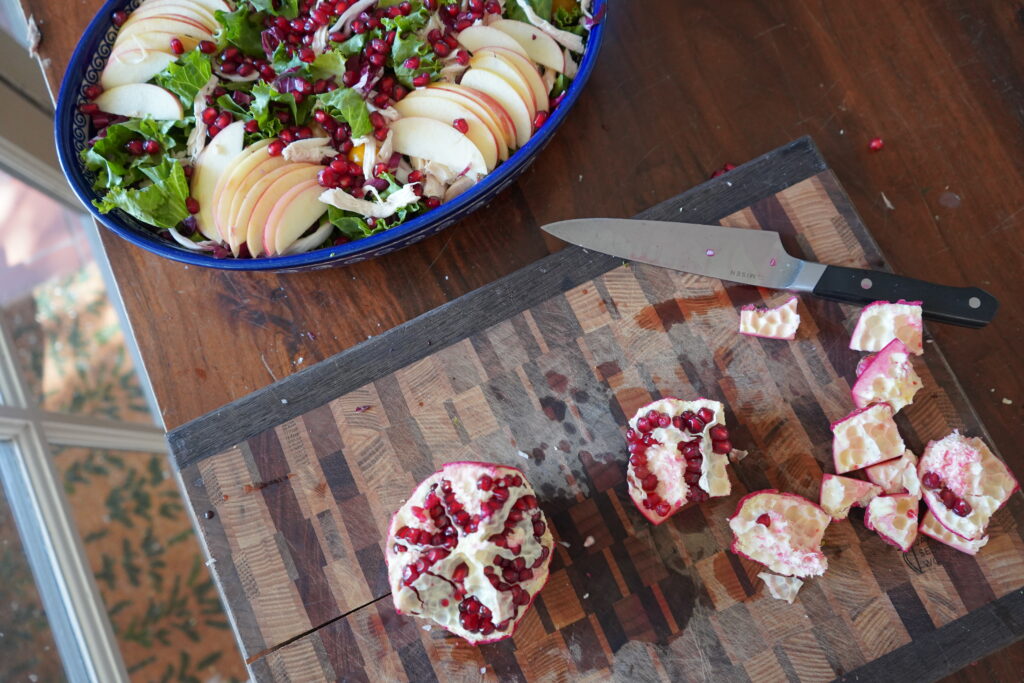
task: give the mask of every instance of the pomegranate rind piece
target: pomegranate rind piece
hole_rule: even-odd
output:
[[[878,403],[854,411],[844,418],[831,424],[833,435],[833,454],[836,473],[843,474],[882,462],[900,457],[906,448],[893,419],[894,410],[887,403]]]
[[[1019,488],[1019,484],[1007,466],[977,437],[967,438],[955,431],[942,439],[928,444],[918,463],[918,476],[921,481],[923,498],[936,520],[951,532],[968,541],[978,540],[983,537],[991,517]],[[962,517],[945,505],[941,496],[943,488],[929,489],[925,475],[930,472],[939,476],[944,488],[948,488],[956,497],[967,502],[972,510]]]
[[[850,510],[853,506],[864,508],[875,497],[882,494],[882,488],[870,482],[831,474],[824,474],[822,480],[819,501],[820,507],[835,520],[843,520],[848,517]]]
[[[858,378],[863,374],[864,370],[872,361],[875,357],[875,354],[870,354],[861,358],[856,367],[855,372],[855,376]]]
[[[665,427],[657,426],[644,433],[650,436],[654,443],[645,449],[646,463],[643,467],[657,478],[658,486],[656,490],[661,500],[668,503],[668,511],[664,515],[644,504],[649,493],[642,488],[642,478],[637,475],[637,469],[631,459],[627,467],[627,481],[629,493],[637,508],[646,519],[656,525],[661,524],[689,501],[697,488],[708,497],[726,496],[731,492],[731,485],[726,468],[729,462],[728,455],[714,452],[714,441],[711,432],[714,427],[725,426],[724,407],[720,402],[702,398],[690,402],[668,397],[650,403],[640,408],[629,422],[630,428],[640,434],[640,420],[653,411],[664,414],[672,418],[688,413],[696,414],[703,410],[710,411],[712,417],[699,432],[681,430],[674,426]],[[699,449],[702,454],[700,476],[695,484],[688,484],[684,478],[687,462],[679,449],[680,443],[699,440]]]
[[[918,459],[908,448],[901,457],[865,468],[864,472],[871,482],[881,487],[886,494],[908,493],[921,498],[921,488],[917,470]]]
[[[914,355],[921,355],[923,351],[921,302],[900,300],[895,303],[884,301],[877,301],[863,308],[850,340],[849,348],[861,351],[879,351],[894,339],[899,339]]]
[[[892,494],[875,497],[869,504],[865,512],[864,524],[868,529],[876,532],[885,542],[898,548],[903,552],[908,552],[917,538],[919,521],[918,516],[919,498],[909,494]]]
[[[740,313],[739,334],[765,338],[788,340],[794,340],[800,323],[800,317],[797,311],[797,298],[793,297],[781,305],[774,308],[759,308],[753,305],[742,306]]]
[[[765,572],[759,572],[757,576],[762,579],[766,586],[770,595],[776,599],[783,600],[792,605],[804,582],[802,579],[790,576],[781,576]]]
[[[729,521],[734,537],[730,550],[736,554],[764,565],[772,572],[785,576],[810,577],[822,575],[827,568],[827,560],[821,549],[821,542],[826,528],[831,521],[831,517],[817,505],[799,495],[769,489],[750,493],[739,501],[736,511]],[[767,514],[768,526],[758,521],[763,519]]]
[[[989,536],[985,535],[975,540],[966,540],[948,530],[940,523],[936,519],[930,511],[926,511],[920,522],[919,529],[920,533],[955,549],[970,555],[976,555],[988,542]]]
[[[426,618],[474,645],[510,638],[547,580],[554,544],[548,521],[537,504],[534,492],[522,471],[514,467],[480,462],[453,462],[422,481],[391,519],[385,547],[385,559],[396,612]],[[447,524],[437,524],[424,504],[430,495],[442,496],[442,484],[448,481],[455,500],[469,515],[479,515],[476,529],[458,528],[455,544],[414,543],[402,537],[401,529],[406,527],[432,535],[443,533],[446,528],[456,529],[453,513]],[[466,629],[461,623],[460,598],[455,597],[456,583],[451,580],[460,565],[467,565],[461,584],[466,596],[473,597],[490,613],[493,627],[486,632]],[[532,570],[529,578],[494,584],[485,571],[499,558],[512,562],[518,557],[523,558],[523,567]],[[495,482],[515,476],[522,483],[498,487],[507,491],[506,501],[496,501],[493,487],[486,493],[479,489],[478,482],[485,475]],[[406,581],[406,572],[420,560],[428,560],[432,551],[438,555],[411,580]],[[505,521],[510,518],[521,498],[526,500],[521,521],[506,528]],[[516,605],[514,598],[521,590],[529,599]],[[505,537],[502,546],[494,542],[496,535]],[[443,517],[447,518],[451,510],[445,502]]]
[[[913,368],[908,348],[898,339],[893,339],[864,366],[851,390],[853,401],[857,408],[864,408],[873,403],[887,403],[897,412],[912,402],[914,396],[922,386],[922,381]]]

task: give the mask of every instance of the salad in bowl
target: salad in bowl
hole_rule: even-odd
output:
[[[92,185],[93,205],[100,214],[119,211],[185,249],[221,259],[285,257],[378,236],[470,193],[548,126],[567,96],[598,15],[587,0],[143,0],[133,11],[115,11],[110,18],[118,30],[97,82],[85,86],[77,110],[88,119],[89,138],[78,155]]]

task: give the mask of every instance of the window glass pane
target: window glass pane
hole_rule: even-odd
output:
[[[116,310],[108,298],[100,270],[90,251],[81,216],[15,179],[0,173],[0,283],[0,316],[13,340],[15,353],[33,400],[46,410],[88,415],[133,422],[153,422],[118,320]]]
[[[3,487],[0,487],[0,681],[63,681],[64,677],[61,661],[17,529]]]
[[[107,610],[127,668],[133,680],[246,680],[247,674],[212,579],[165,457],[161,455],[75,448],[57,448],[55,458],[85,550]]]

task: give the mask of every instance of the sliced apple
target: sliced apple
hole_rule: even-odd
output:
[[[556,41],[532,25],[521,21],[503,19],[491,23],[489,27],[506,35],[514,40],[526,57],[535,62],[561,73],[566,71],[565,55]]]
[[[206,8],[209,12],[214,13],[218,11],[231,12],[231,8],[222,0],[178,0],[181,2],[188,4],[195,4]]]
[[[490,26],[476,25],[468,28],[459,33],[457,37],[459,44],[472,53],[488,47],[503,47],[519,53],[525,57],[529,57],[528,53],[520,43],[518,38]]]
[[[393,148],[398,153],[435,162],[446,166],[461,174],[468,171],[480,175],[487,174],[487,165],[480,151],[469,138],[448,124],[427,117],[408,117],[399,119],[390,124],[393,135]]]
[[[516,67],[506,60],[495,54],[492,49],[488,48],[479,52],[470,61],[471,68],[485,70],[497,75],[511,85],[516,92],[527,106],[532,121],[536,113],[537,107],[534,93],[530,85]]]
[[[274,206],[284,193],[299,183],[315,180],[320,169],[319,165],[304,163],[293,163],[273,171],[257,182],[247,194],[238,211],[234,224],[245,231],[244,240],[248,247],[250,255],[254,257],[259,256],[263,251],[263,234],[267,219]]]
[[[208,239],[220,242],[222,238],[217,230],[213,217],[215,191],[224,171],[243,150],[244,138],[244,121],[237,121],[224,128],[204,148],[196,160],[191,181],[191,195],[199,202],[200,210],[196,216],[200,232]]]
[[[130,15],[120,30],[124,31],[139,23],[151,18],[162,17],[176,21],[190,24],[211,33],[215,32],[219,25],[210,13],[201,8],[191,8],[175,4],[166,4],[162,6],[149,7],[145,4]]]
[[[228,223],[231,217],[231,210],[232,204],[239,195],[240,190],[245,187],[251,171],[270,159],[284,160],[280,157],[272,157],[266,153],[266,147],[270,144],[270,139],[257,142],[244,149],[225,170],[215,191],[213,219],[219,233],[224,241],[229,240]]]
[[[548,111],[550,107],[548,93],[549,91],[535,65],[531,60],[505,48],[495,47],[483,51],[492,53],[504,59],[517,69],[529,85],[533,93],[537,111]]]
[[[213,40],[213,34],[202,26],[186,20],[181,20],[165,16],[154,16],[143,18],[131,25],[125,24],[118,36],[119,41],[127,40],[130,36],[145,34],[152,32],[162,32],[178,36],[187,36],[203,40]]]
[[[479,117],[488,126],[499,141],[503,140],[507,148],[516,149],[516,133],[514,124],[504,108],[488,95],[456,84],[438,82],[432,84],[426,88],[411,92],[407,97],[434,95],[446,97],[467,108]]]
[[[426,117],[451,125],[458,119],[466,120],[467,128],[466,135],[477,147],[483,156],[489,172],[497,165],[500,152],[500,147],[504,147],[504,141],[498,142],[488,127],[471,111],[457,103],[442,96],[433,95],[415,98],[405,98],[394,105],[396,110],[404,117]]]
[[[112,55],[105,66],[100,78],[100,83],[106,91],[119,86],[145,83],[161,72],[177,59],[170,53],[152,51],[148,52],[140,51],[131,51],[121,54]]]
[[[269,155],[255,154],[233,169],[239,176],[239,183],[232,183],[229,193],[217,198],[216,215],[217,227],[231,249],[238,249],[247,238],[245,230],[235,223],[240,208],[253,186],[269,173],[292,163],[283,157],[273,157]],[[232,241],[232,231],[235,235]]]
[[[327,211],[327,205],[317,199],[324,189],[316,180],[302,182],[288,190],[276,203],[267,219],[264,231],[264,252],[270,256],[278,255],[298,239]]]
[[[181,14],[187,16],[193,15],[201,19],[203,23],[217,25],[214,12],[203,5],[185,0],[148,0],[140,5],[129,17],[140,16],[147,16],[155,14]]]
[[[502,106],[513,121],[516,132],[517,146],[521,147],[526,144],[533,132],[533,117],[530,108],[514,87],[498,75],[482,69],[471,68],[464,73],[461,84],[466,87],[472,88],[490,96]]]
[[[180,120],[183,116],[183,108],[178,97],[165,89],[155,85],[144,83],[130,83],[105,90],[95,101],[101,111],[132,118],[142,118],[148,116],[156,120]]]
[[[133,33],[128,35],[122,40],[116,41],[111,57],[125,53],[138,51],[149,52],[154,51],[172,53],[171,40],[176,37],[181,41],[185,51],[191,51],[198,43],[200,39],[190,36],[185,36],[175,33],[170,33],[162,31],[152,31],[144,33]]]

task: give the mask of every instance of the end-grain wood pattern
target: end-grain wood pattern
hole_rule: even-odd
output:
[[[974,559],[922,538],[905,557],[862,527],[862,513],[830,526],[824,540],[830,568],[824,577],[807,582],[793,606],[770,598],[756,575],[761,568],[726,551],[731,538],[726,519],[745,492],[770,486],[816,499],[822,471],[832,471],[830,422],[851,411],[849,389],[859,355],[846,347],[858,309],[805,297],[800,300],[801,328],[793,343],[736,335],[740,305],[777,303],[780,294],[640,265],[621,265],[215,455],[188,464],[180,473],[253,674],[260,680],[476,680],[487,678],[542,680],[601,680],[612,674],[640,680],[827,679],[853,671],[913,643],[934,641],[941,628],[998,600],[1016,599],[1024,582],[1024,506],[1019,495],[993,519],[990,544]],[[550,581],[512,640],[475,648],[414,618],[394,614],[381,550],[389,518],[421,478],[459,458],[519,465],[531,479],[558,538]],[[638,514],[625,492],[623,436],[626,417],[647,401],[667,395],[711,397],[725,402],[733,443],[750,454],[730,468],[734,494],[686,509],[658,528]],[[793,255],[847,266],[880,267],[883,261],[831,173],[826,170],[721,219],[723,225],[777,230]],[[913,451],[953,430],[984,433],[937,348],[931,342],[915,366],[926,387],[896,419]]]

